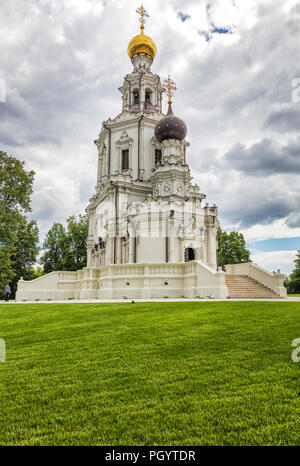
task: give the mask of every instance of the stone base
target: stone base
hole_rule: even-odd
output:
[[[53,300],[80,299],[119,299],[123,298],[134,299],[179,298],[208,298],[225,299],[229,295],[225,282],[225,272],[216,271],[199,261],[192,261],[185,263],[165,263],[109,265],[98,268],[85,268],[77,272],[53,272],[32,281],[19,280],[16,301]]]

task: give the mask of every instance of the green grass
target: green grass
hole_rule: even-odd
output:
[[[0,305],[0,337],[7,341],[7,362],[0,365],[0,445],[300,445],[300,363],[292,363],[292,340],[300,337],[300,303],[264,302],[177,302],[179,303]]]
[[[300,294],[288,294],[288,297],[300,297]]]

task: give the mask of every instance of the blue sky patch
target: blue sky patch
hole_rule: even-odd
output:
[[[214,26],[212,30],[212,33],[224,34],[231,33],[231,31],[229,29],[225,28],[219,28]]]
[[[177,16],[181,19],[182,22],[184,22],[188,19],[190,19],[190,15],[182,13],[183,12],[179,12]]]
[[[296,250],[300,249],[300,237],[293,237],[289,238],[277,238],[259,241],[248,243],[246,247],[252,251],[259,252],[266,252],[290,250]]]

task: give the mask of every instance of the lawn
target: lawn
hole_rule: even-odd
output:
[[[0,338],[5,339],[7,349],[6,362],[0,364],[0,445],[300,445],[300,363],[292,363],[292,340],[300,337],[300,303],[264,302],[180,302],[176,303],[66,304],[0,305]]]
[[[300,297],[300,294],[288,294],[288,297]]]

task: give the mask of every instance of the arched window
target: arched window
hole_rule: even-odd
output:
[[[161,165],[162,157],[162,151],[159,149],[155,149],[155,167],[159,165]]]
[[[139,103],[139,92],[136,88],[133,92],[133,105],[138,105]]]
[[[149,103],[151,104],[151,96],[152,94],[150,90],[146,90],[145,93],[145,100],[146,104]]]

